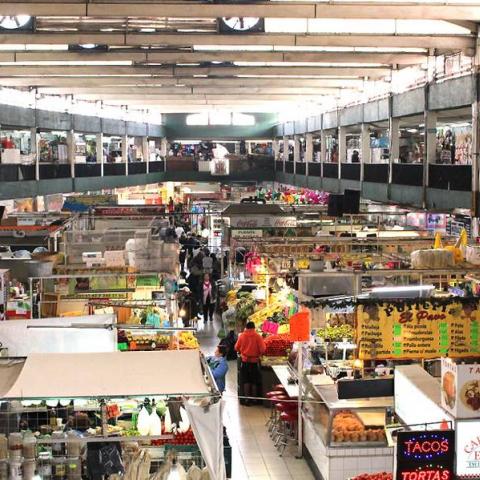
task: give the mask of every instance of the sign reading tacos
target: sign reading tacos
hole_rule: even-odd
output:
[[[478,301],[467,304],[454,303],[446,305],[439,305],[428,302],[423,302],[416,304],[380,302],[372,305],[359,305],[357,309],[357,342],[359,346],[359,358],[364,359],[392,359],[437,358],[442,356],[455,357],[475,356],[480,354],[479,328],[480,316]]]

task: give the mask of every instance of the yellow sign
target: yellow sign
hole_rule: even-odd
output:
[[[377,359],[422,359],[436,358],[444,356],[454,357],[480,356],[479,328],[480,320],[479,303],[475,302],[466,304],[454,303],[443,305],[434,304],[427,302],[411,305],[396,302],[392,303],[385,302],[373,305],[358,305],[357,310],[357,343],[359,347],[359,358],[364,360]]]

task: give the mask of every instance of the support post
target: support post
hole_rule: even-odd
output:
[[[360,181],[362,186],[364,179],[364,167],[365,163],[371,163],[370,135],[369,126],[368,124],[362,123],[361,128],[361,141],[360,170]]]
[[[285,170],[285,162],[287,162],[289,158],[289,138],[286,136],[284,136],[283,139],[283,154],[284,168],[284,172]]]
[[[307,165],[311,162],[313,161],[313,134],[311,133],[307,133],[305,137],[305,161]]]
[[[346,131],[346,127],[338,127],[338,164],[339,162],[338,171],[338,178],[341,179],[341,163],[346,162],[347,158],[347,150]]]
[[[122,161],[125,162],[125,174],[127,177],[129,173],[128,170],[129,165],[128,164],[128,136],[123,134],[122,139]]]
[[[437,114],[436,112],[425,110],[424,114],[425,134],[424,133],[425,144],[423,162],[423,180],[422,184],[423,192],[423,208],[425,208],[427,204],[427,192],[429,177],[429,167],[430,163],[435,163],[436,159],[436,136]]]
[[[149,140],[147,136],[143,136],[142,139],[142,153],[143,161],[146,162],[146,172],[148,175],[149,171],[150,157],[149,144]]]
[[[391,117],[389,119],[389,184],[393,183],[392,182],[393,163],[399,159],[400,147],[400,119]]]
[[[30,139],[31,147],[31,152],[33,157],[35,168],[35,180],[40,180],[39,161],[38,137],[36,127],[34,127],[30,129],[31,140]]]
[[[67,160],[70,166],[71,178],[75,178],[75,135],[73,130],[69,130],[67,133]]]
[[[96,136],[96,162],[101,164],[100,165],[100,169],[101,175],[103,178],[104,174],[104,164],[105,158],[104,160],[103,143],[103,133],[97,133]]]
[[[474,218],[479,216],[479,191],[480,169],[480,161],[479,157],[480,153],[480,123],[479,119],[480,111],[480,98],[479,83],[480,77],[477,73],[475,77],[475,100],[472,106],[472,206],[471,204],[472,216]]]
[[[294,135],[294,156],[293,161],[294,159],[293,168],[293,174],[296,175],[296,168],[297,162],[301,162],[301,145],[300,138],[298,135]]]

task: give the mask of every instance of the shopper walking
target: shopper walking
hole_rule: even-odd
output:
[[[207,323],[208,320],[213,321],[213,312],[214,314],[216,296],[215,295],[216,292],[215,285],[211,282],[209,273],[205,273],[202,286],[202,294],[201,298],[204,318],[204,322]]]
[[[260,357],[264,354],[266,347],[264,340],[255,330],[255,324],[251,321],[246,324],[244,332],[239,336],[234,349],[241,355],[240,376],[240,382],[243,387],[243,395],[248,398],[242,403],[247,406],[252,404],[251,398],[257,397],[260,392],[261,381],[260,362]]]
[[[216,348],[214,356],[208,357],[207,362],[210,368],[213,377],[215,381],[220,392],[223,393],[225,390],[226,379],[226,375],[228,371],[228,362],[226,357],[227,353],[227,350],[225,346],[220,344]]]

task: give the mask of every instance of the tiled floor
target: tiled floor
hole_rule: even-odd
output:
[[[240,406],[237,397],[237,375],[235,362],[230,362],[230,367],[227,378],[227,390],[225,394],[226,407],[225,422],[232,447],[232,480],[309,480],[314,479],[308,466],[304,460],[295,458],[296,448],[286,451],[283,458],[279,456],[268,434],[265,424],[270,411],[263,407],[250,407]],[[216,335],[219,326],[209,324],[204,328],[200,321],[199,328],[199,338],[202,350],[208,355],[213,351],[218,342]]]

